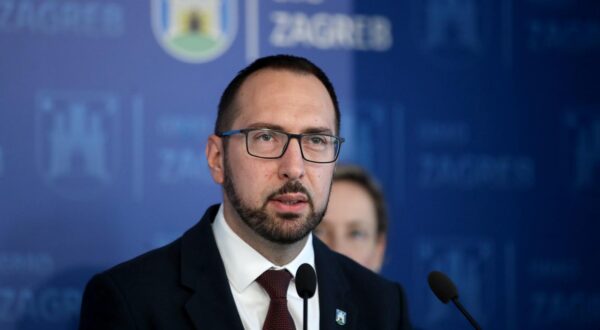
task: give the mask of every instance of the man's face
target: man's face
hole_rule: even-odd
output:
[[[248,154],[244,134],[236,134],[228,138],[228,144],[224,152],[223,165],[224,169],[223,186],[225,193],[224,201],[234,208],[240,220],[256,234],[266,240],[281,244],[289,244],[301,240],[319,223],[325,211],[329,194],[334,164],[318,164],[305,161],[302,156],[298,142],[295,138],[290,141],[285,153],[280,159],[261,159]],[[238,107],[238,115],[232,125],[232,129],[257,128],[269,128],[291,133],[317,133],[336,134],[334,108],[330,96],[323,85],[316,77],[282,70],[265,69],[255,73],[248,78],[239,90],[234,107]]]
[[[323,220],[315,231],[316,235],[332,249],[351,258],[366,267],[376,272],[380,270],[383,260],[385,245],[385,237],[377,233],[377,217],[374,202],[368,192],[359,184],[349,181],[340,180],[333,183],[328,208]]]

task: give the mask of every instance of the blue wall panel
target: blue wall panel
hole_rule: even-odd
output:
[[[220,200],[220,191],[209,176],[204,155],[205,138],[212,132],[219,95],[233,75],[256,57],[276,53],[290,53],[309,57],[326,70],[337,88],[342,108],[342,133],[346,139],[340,161],[362,164],[374,173],[383,184],[393,218],[383,275],[405,284],[415,325],[423,329],[462,329],[468,326],[455,310],[436,301],[425,284],[428,272],[436,268],[449,274],[458,285],[462,299],[486,329],[600,329],[600,296],[597,236],[600,214],[600,7],[597,1],[423,0],[384,1],[312,0],[144,1],[0,0],[0,329],[75,329],[83,286],[91,274],[172,240],[197,221],[207,206]]]

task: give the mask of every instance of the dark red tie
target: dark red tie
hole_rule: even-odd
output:
[[[256,280],[266,291],[270,297],[270,302],[267,315],[263,326],[263,330],[295,330],[295,326],[287,306],[287,291],[292,275],[286,270],[267,270],[261,275]]]

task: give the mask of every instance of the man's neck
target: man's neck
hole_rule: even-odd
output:
[[[225,202],[224,207],[224,217],[227,224],[235,234],[269,261],[278,266],[282,266],[289,263],[298,256],[304,247],[309,237],[305,237],[297,242],[289,244],[281,244],[272,242],[260,236],[241,219],[239,215],[231,205]]]

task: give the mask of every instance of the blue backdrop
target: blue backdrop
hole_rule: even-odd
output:
[[[390,204],[392,219],[384,276],[405,284],[414,323],[422,329],[468,329],[468,325],[452,307],[440,304],[425,284],[428,272],[436,268],[449,274],[458,286],[463,300],[485,329],[600,329],[600,273],[597,238],[600,216],[600,2],[591,0],[416,0],[388,1],[312,0],[154,0],[150,1],[50,0],[0,0],[0,329],[75,329],[83,287],[91,274],[173,240],[198,220],[207,206],[220,200],[220,189],[210,178],[202,150],[215,120],[218,97],[235,72],[260,55],[290,53],[309,57],[328,72],[337,88],[342,107],[344,145],[340,161],[363,164],[382,182]]]

